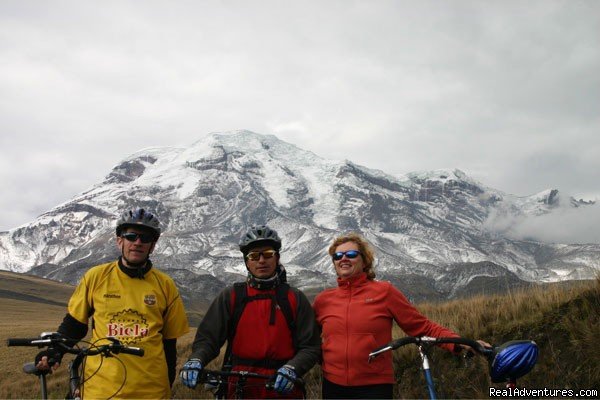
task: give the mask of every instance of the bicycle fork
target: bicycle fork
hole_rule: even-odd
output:
[[[426,381],[429,393],[429,396],[431,400],[437,399],[433,380],[432,375],[430,369],[429,359],[427,355],[425,350],[422,345],[418,345],[419,351],[422,361],[422,365],[423,371]]]

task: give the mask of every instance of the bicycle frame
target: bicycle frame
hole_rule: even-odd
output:
[[[436,399],[435,387],[433,382],[433,378],[430,370],[429,361],[428,357],[422,346],[418,347],[422,361],[422,365],[423,371],[426,381],[429,393],[430,399]]]
[[[369,362],[382,353],[410,344],[417,344],[421,358],[423,373],[425,378],[430,399],[437,399],[436,393],[427,352],[432,346],[447,343],[460,344],[469,346],[478,353],[483,355],[489,360],[493,358],[496,352],[491,348],[486,348],[476,341],[469,339],[458,337],[446,337],[436,338],[424,336],[422,337],[407,337],[396,340],[375,350],[369,354]]]

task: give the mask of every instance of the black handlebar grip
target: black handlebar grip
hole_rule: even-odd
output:
[[[130,354],[138,356],[140,356],[140,357],[144,355],[144,349],[140,348],[132,347],[124,347],[119,350],[120,353]]]
[[[13,338],[7,339],[7,346],[37,346],[37,344],[32,344],[32,341],[38,341],[40,340],[39,336],[38,338]]]

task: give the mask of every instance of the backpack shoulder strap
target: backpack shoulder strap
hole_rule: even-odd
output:
[[[246,282],[234,282],[232,294],[233,296],[233,304],[227,330],[228,335],[227,342],[227,346],[223,361],[222,371],[223,370],[229,371],[232,366],[231,360],[233,340],[237,327],[237,326],[247,302],[247,297]]]
[[[228,336],[232,340],[237,328],[237,326],[248,300],[247,301],[248,296],[245,282],[238,282],[234,284],[234,303],[232,309],[231,318],[229,323]]]
[[[290,290],[288,283],[283,283],[278,285],[276,289],[276,296],[277,302],[285,318],[291,334],[294,348],[295,349],[297,348],[296,327],[296,323],[292,309],[289,299],[288,294],[290,291],[294,296],[294,292]]]

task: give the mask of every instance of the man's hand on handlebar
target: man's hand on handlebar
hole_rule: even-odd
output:
[[[48,355],[41,355],[44,353],[48,353],[47,349],[46,351],[41,351],[36,357],[36,364],[35,366],[38,370],[43,371],[48,371],[51,373],[57,370],[60,365],[60,361],[56,361],[51,366],[48,362]],[[53,359],[52,356],[51,359]],[[39,356],[39,361],[38,359]]]
[[[199,377],[199,373],[202,371],[203,367],[201,360],[194,358],[192,358],[185,363],[180,373],[180,377],[183,384],[188,387],[194,389],[198,383]]]
[[[276,380],[274,385],[274,389],[282,394],[286,394],[291,392],[294,387],[294,381],[298,378],[293,366],[285,365],[279,369],[276,374]]]

